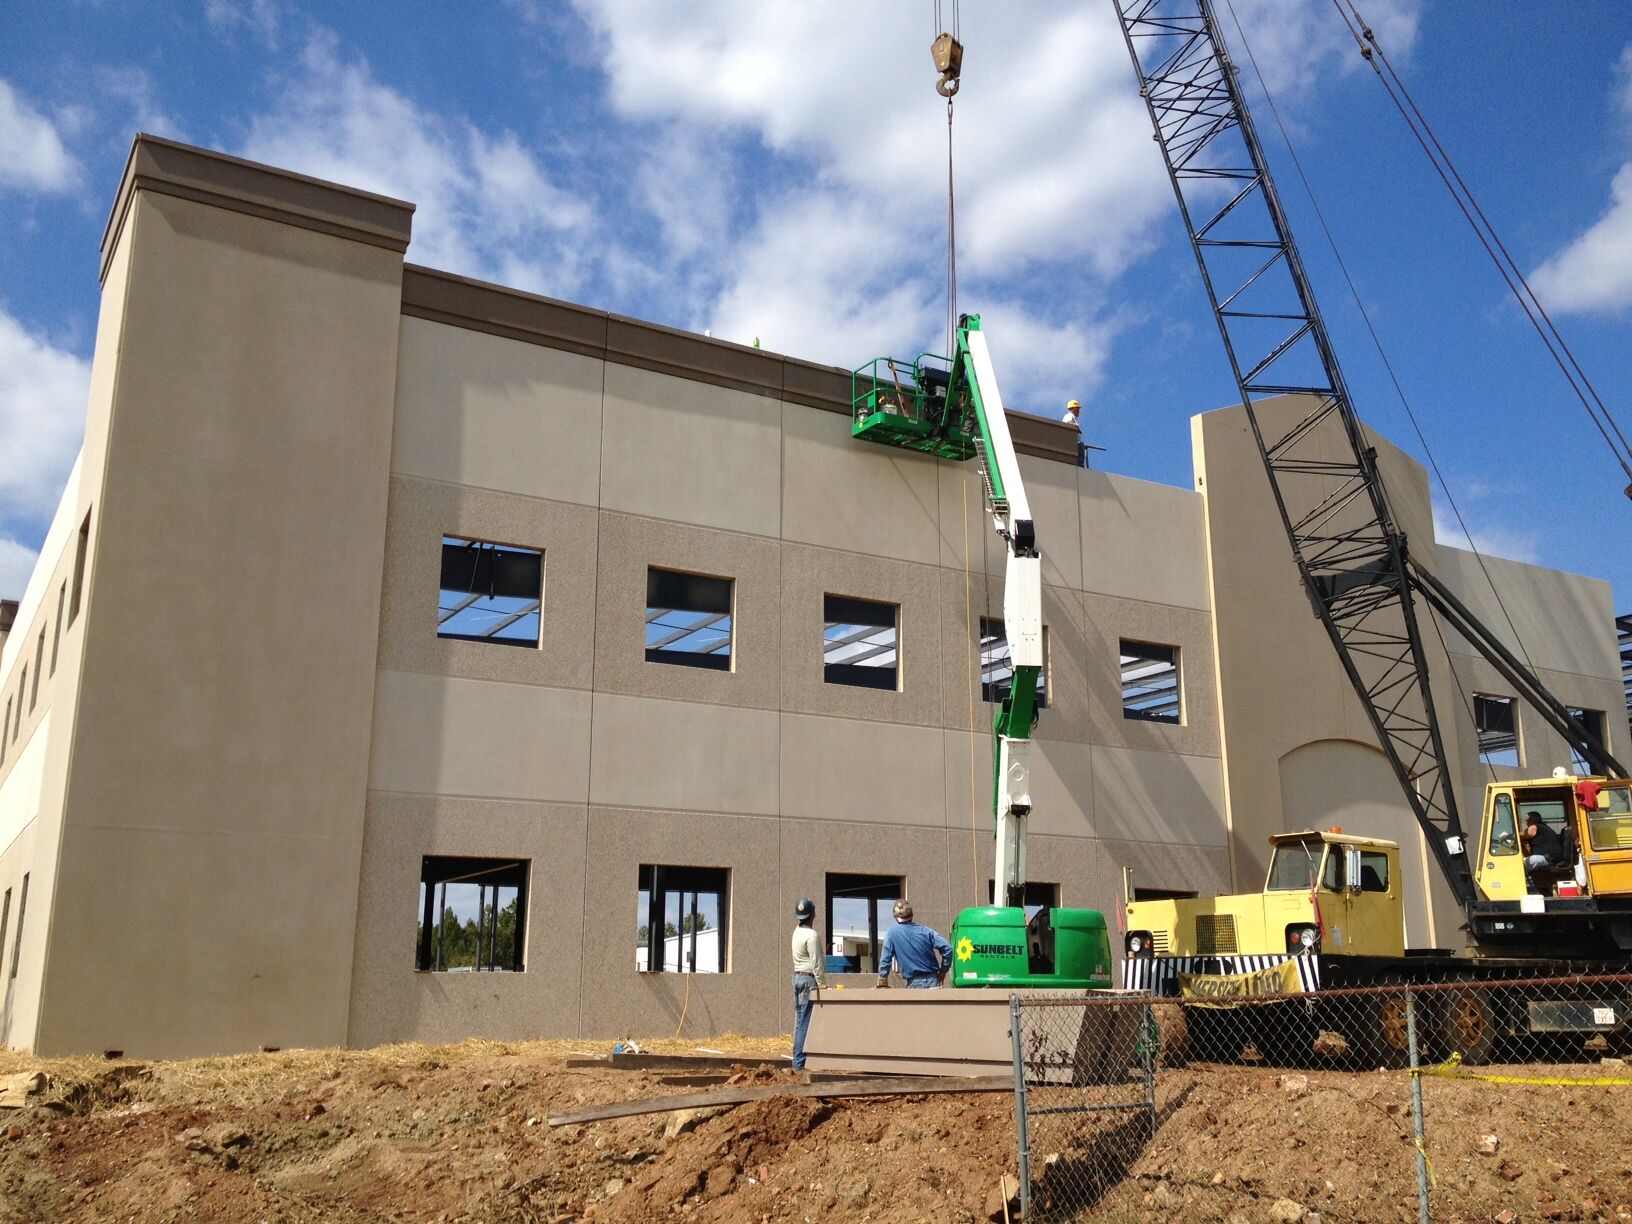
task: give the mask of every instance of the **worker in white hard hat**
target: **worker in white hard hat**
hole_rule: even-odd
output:
[[[813,998],[819,996],[819,989],[826,985],[825,962],[820,940],[813,927],[815,907],[810,898],[799,899],[794,908],[796,923],[792,938],[793,980],[795,1018],[792,1067],[797,1070],[805,1067],[804,1045],[813,1007]]]
[[[893,913],[896,924],[885,937],[879,963],[878,988],[886,988],[893,964],[909,988],[936,988],[942,986],[951,966],[953,949],[946,939],[932,928],[913,921],[914,912],[910,903],[904,899],[894,902]]]

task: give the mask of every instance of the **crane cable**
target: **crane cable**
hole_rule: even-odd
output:
[[[1246,53],[1305,193],[1310,202],[1324,236],[1396,394],[1403,407],[1437,481],[1491,591],[1516,644],[1527,665],[1534,669],[1523,640],[1464,518],[1413,407],[1385,350],[1309,180],[1231,1],[1225,0],[1240,43]],[[1477,735],[1478,721],[1473,699],[1453,666],[1449,673]],[[1441,648],[1449,659],[1449,649],[1437,616],[1430,619]],[[1485,761],[1492,781],[1497,781],[1493,764]]]
[[[1331,0],[1363,56],[1373,70],[1534,329],[1553,358],[1629,480],[1624,493],[1632,499],[1632,446],[1523,274],[1395,68],[1371,28],[1361,16],[1353,0]]]
[[[946,100],[947,146],[947,351],[949,358],[955,351],[957,318],[956,226],[954,158],[954,98],[959,89],[962,57],[960,0],[951,0],[951,28],[943,22],[943,0],[934,0],[935,39],[932,47],[941,76],[935,88]],[[942,60],[943,51],[948,58]]]

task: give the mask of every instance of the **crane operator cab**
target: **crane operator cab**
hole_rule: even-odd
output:
[[[1561,769],[1553,778],[1496,783],[1488,786],[1474,875],[1482,896],[1491,901],[1515,901],[1527,896],[1570,898],[1579,897],[1625,902],[1632,898],[1632,783],[1566,774]],[[1541,835],[1530,837],[1526,829],[1534,824]]]

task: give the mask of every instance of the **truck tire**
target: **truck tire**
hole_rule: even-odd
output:
[[[1188,1056],[1191,1061],[1238,1061],[1245,1042],[1245,1034],[1238,1008],[1183,1007],[1187,1033]]]
[[[1350,1060],[1361,1069],[1398,1068],[1409,1065],[1410,1049],[1405,991],[1397,989],[1353,996],[1353,1005],[1341,1009],[1339,1031],[1347,1044]],[[1425,1030],[1419,1026],[1419,1042],[1426,1036]],[[1399,982],[1379,984],[1385,986],[1399,986]]]
[[[1296,1066],[1307,1065],[1313,1056],[1313,1047],[1319,1031],[1314,1018],[1305,1002],[1300,1000],[1252,1008],[1252,1040],[1262,1059],[1268,1064]]]
[[[1499,1044],[1499,1028],[1495,1002],[1491,991],[1482,989],[1452,991],[1442,1002],[1438,1024],[1441,1045],[1448,1052],[1460,1052],[1464,1064],[1481,1065],[1491,1061]]]

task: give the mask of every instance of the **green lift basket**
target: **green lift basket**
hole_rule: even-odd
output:
[[[912,362],[882,356],[852,371],[852,436],[862,440],[913,450],[960,462],[975,456],[974,423],[966,403],[947,404],[952,362],[947,358],[925,352]]]

